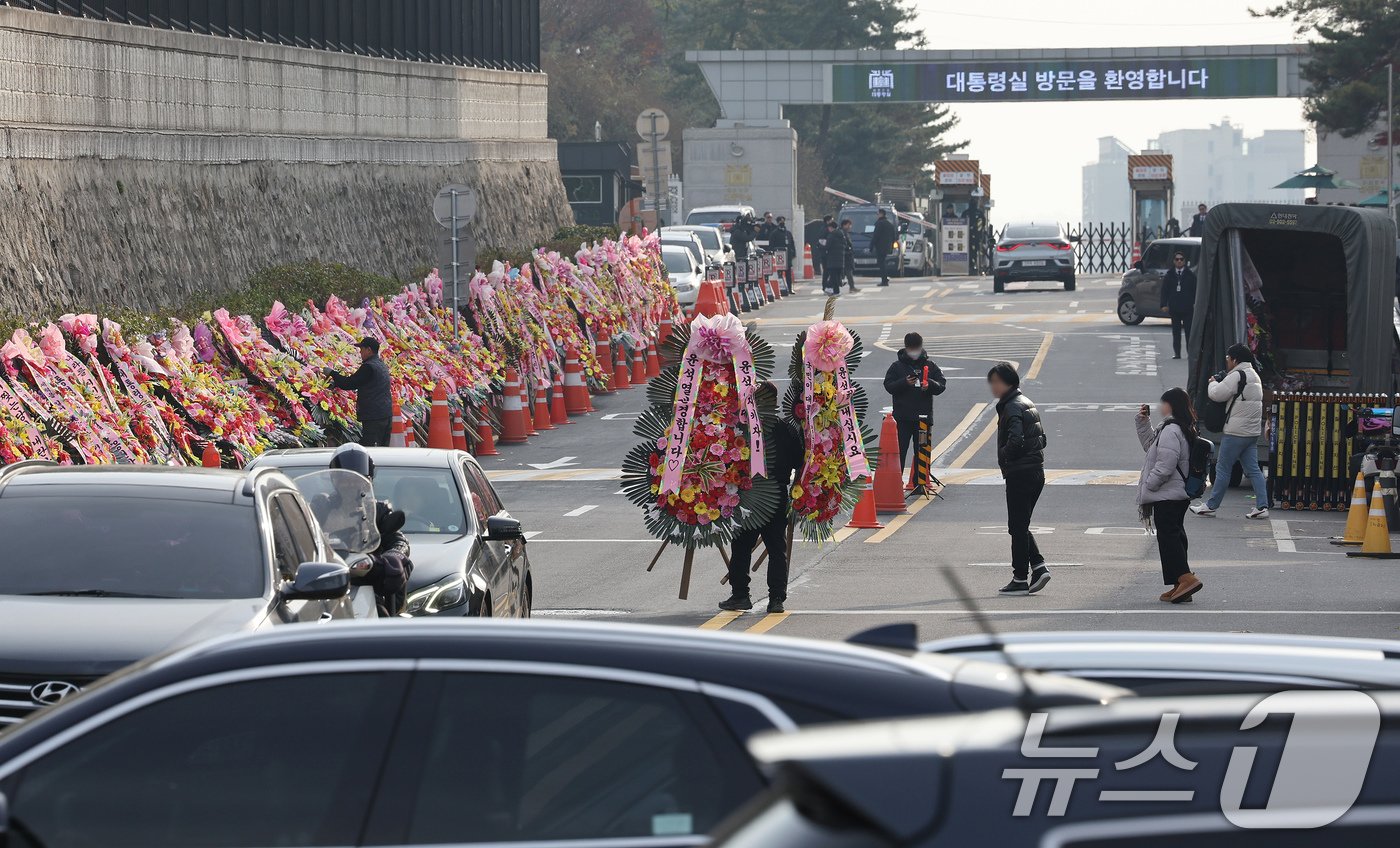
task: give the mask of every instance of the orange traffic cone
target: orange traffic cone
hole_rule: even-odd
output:
[[[873,489],[870,479],[865,478],[864,489],[850,520],[846,526],[853,529],[878,529],[884,526],[878,521]]]
[[[407,443],[406,440],[406,429],[405,420],[398,401],[394,400],[392,403],[392,416],[391,431],[389,445],[391,447],[405,447]]]
[[[404,435],[405,447],[412,448],[417,447],[416,426],[415,422],[410,417],[406,417]]]
[[[458,410],[452,409],[452,439],[454,448],[461,451],[468,452],[470,448],[467,442],[465,427],[461,414]]]
[[[631,383],[628,366],[625,346],[619,342],[617,346],[618,350],[617,358],[614,363],[614,379],[613,384],[615,389],[620,390],[631,389]]]
[[[440,381],[434,388],[432,398],[432,403],[430,411],[427,447],[434,449],[441,449],[452,450],[453,444],[450,409],[447,401],[445,388]]]
[[[648,380],[659,375],[660,371],[659,358],[657,351],[657,346],[655,341],[649,340],[647,345],[645,375]]]
[[[612,379],[611,366],[612,360],[610,343],[600,341],[595,343],[595,360],[600,368],[597,377],[600,383],[599,394],[611,394],[615,388],[611,385]]]
[[[569,414],[579,415],[587,413],[592,410],[587,386],[584,378],[578,350],[573,347],[569,347],[566,352],[563,392],[565,407]]]
[[[1368,509],[1366,500],[1365,489],[1364,473],[1358,472],[1355,481],[1344,534],[1340,539],[1333,539],[1331,544],[1351,546],[1361,545],[1365,540],[1368,517]]]
[[[1373,489],[1364,541],[1360,551],[1346,551],[1348,557],[1361,557],[1381,559],[1393,559],[1400,558],[1400,554],[1392,553],[1383,495],[1380,485],[1375,485]]]
[[[538,430],[533,420],[532,408],[533,404],[529,389],[530,375],[522,375],[518,391],[521,403],[522,418],[528,435],[532,437],[538,435]]]
[[[801,277],[802,281],[809,281],[814,279],[815,271],[810,244],[805,244]]]
[[[781,286],[779,282],[779,277],[776,273],[767,277],[766,281],[771,301],[777,301],[781,299]]]
[[[494,436],[486,406],[483,402],[480,411],[480,423],[478,427],[478,441],[476,457],[500,455],[495,446]]]
[[[659,323],[657,345],[664,345],[673,330],[673,323],[672,319],[669,315],[663,317]]]
[[[536,388],[532,420],[536,431],[545,431],[554,429],[551,419],[549,404],[549,388],[547,384],[539,383]]]
[[[503,444],[515,444],[527,442],[528,437],[528,429],[525,422],[520,390],[520,382],[515,369],[507,367],[505,371],[505,385],[501,410],[502,433],[499,441]]]
[[[647,380],[645,347],[640,345],[633,353],[632,368],[630,379],[633,385],[643,385]]]
[[[555,379],[552,389],[550,415],[551,423],[557,427],[573,423],[568,416],[562,380]]]
[[[879,441],[879,462],[874,481],[874,495],[877,512],[883,514],[900,514],[906,512],[906,505],[901,480],[897,425],[891,414],[887,413],[882,423],[881,433]]]
[[[217,448],[213,442],[208,442],[203,449],[201,459],[202,466],[206,468],[222,468],[222,462],[220,454]]]
[[[694,308],[691,313],[693,317],[703,315],[709,317],[724,314],[728,314],[729,310],[722,293],[716,291],[716,283],[712,281],[706,281],[701,283]]]

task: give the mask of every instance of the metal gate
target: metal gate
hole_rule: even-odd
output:
[[[1065,224],[1063,230],[1075,246],[1076,274],[1115,274],[1127,272],[1132,260],[1132,242],[1129,223],[1087,223]],[[988,267],[995,268],[995,245],[989,249]],[[996,242],[1003,238],[1007,227],[1003,226],[996,231]]]

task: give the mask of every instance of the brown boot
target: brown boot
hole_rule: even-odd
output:
[[[1203,587],[1202,583],[1193,573],[1188,573],[1180,577],[1173,588],[1161,596],[1162,600],[1170,603],[1177,604],[1189,601],[1193,595]]]

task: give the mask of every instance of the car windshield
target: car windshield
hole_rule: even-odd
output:
[[[670,245],[684,250],[690,253],[697,263],[704,264],[704,253],[700,246],[696,245],[694,241],[690,239],[667,238],[663,237],[662,241],[663,247]]]
[[[1024,226],[1008,226],[1003,237],[1008,240],[1018,240],[1044,238],[1060,238],[1060,231],[1057,225],[1026,225]]]
[[[691,225],[711,225],[731,223],[736,219],[738,214],[737,210],[717,210],[715,211],[698,211],[690,213],[687,217],[686,224]]]
[[[706,251],[717,251],[721,249],[722,245],[719,232],[711,227],[699,227],[689,231],[699,238]]]
[[[848,219],[852,221],[852,232],[860,234],[869,234],[873,232],[877,217],[877,208],[872,206],[843,209],[838,217],[838,221]]]
[[[691,262],[686,250],[681,246],[663,248],[662,257],[669,274],[674,275],[686,274],[692,271]]]
[[[924,226],[922,222],[916,221],[907,221],[908,227],[907,233],[912,236],[923,235]]]
[[[232,504],[163,498],[88,496],[64,496],[61,500],[51,497],[7,497],[0,502],[0,535],[5,541],[5,555],[0,558],[0,595],[77,595],[97,597],[149,597],[191,599],[240,599],[261,597],[266,590],[268,572],[254,508]]]
[[[448,468],[392,466],[376,465],[373,483],[376,498],[390,501],[394,507],[405,512],[404,532],[408,534],[459,535],[467,531],[470,526],[455,478]],[[276,465],[294,481],[309,474],[325,470],[325,465],[305,466]]]

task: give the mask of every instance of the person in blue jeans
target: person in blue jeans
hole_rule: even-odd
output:
[[[1191,507],[1194,514],[1213,517],[1219,508],[1230,485],[1231,471],[1238,461],[1255,492],[1255,506],[1244,515],[1250,519],[1267,519],[1269,501],[1265,476],[1258,462],[1257,441],[1263,430],[1263,391],[1262,382],[1255,368],[1254,356],[1245,344],[1233,344],[1226,351],[1226,370],[1211,377],[1207,390],[1210,400],[1227,404],[1227,419],[1217,451],[1214,485],[1206,502]]]

